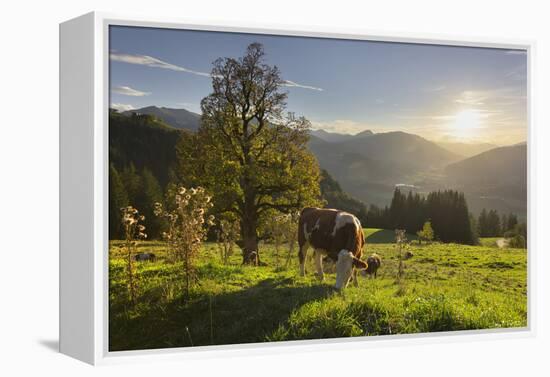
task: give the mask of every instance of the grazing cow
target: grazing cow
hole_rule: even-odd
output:
[[[134,256],[134,260],[137,261],[149,261],[154,262],[156,258],[155,254],[151,252],[147,252],[143,253],[139,253]]]
[[[367,259],[367,264],[368,266],[366,270],[365,269],[365,274],[372,278],[372,277],[376,278],[377,276],[377,271],[381,264],[381,257],[373,252]]]
[[[363,246],[365,242],[361,224],[355,216],[346,212],[332,209],[304,208],[300,215],[298,231],[300,274],[305,276],[305,263],[307,252],[310,246],[314,249],[314,256],[317,274],[321,281],[324,277],[322,262],[324,256],[331,258],[336,264],[336,288],[341,289],[346,287],[351,277],[356,287],[358,285],[357,276],[357,269],[367,269],[367,264],[361,260]]]

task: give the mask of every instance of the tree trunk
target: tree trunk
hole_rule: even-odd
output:
[[[259,255],[257,229],[257,209],[255,204],[256,198],[256,193],[251,180],[253,165],[253,161],[250,152],[250,143],[248,129],[248,123],[243,120],[243,147],[244,173],[241,182],[241,186],[243,190],[244,197],[243,216],[241,220],[241,226],[243,241],[243,264],[248,264],[256,266],[259,265]]]
[[[245,211],[241,226],[242,231],[243,243],[243,264],[248,264],[257,266],[259,263],[258,238],[257,235],[257,221],[255,208],[249,205],[250,206],[246,206]]]

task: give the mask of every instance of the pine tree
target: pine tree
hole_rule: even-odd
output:
[[[488,224],[487,211],[484,207],[479,215],[478,222],[478,233],[480,237],[487,237],[488,235]]]
[[[497,211],[495,210],[490,210],[487,215],[487,236],[490,237],[496,237],[500,235],[501,233],[501,229],[500,218]]]
[[[391,227],[395,229],[405,229],[404,215],[406,210],[406,195],[402,194],[399,188],[395,188],[394,193],[390,207],[390,217]]]
[[[519,222],[518,223],[518,218],[516,214],[510,213],[507,220],[506,227],[505,231],[514,229]]]
[[[109,239],[123,239],[123,230],[121,226],[121,208],[128,206],[129,202],[127,193],[120,175],[112,163],[109,169]]]
[[[501,217],[500,221],[501,227],[499,236],[503,236],[503,235],[508,229],[508,217],[506,214],[502,214]]]
[[[163,193],[158,181],[149,169],[144,169],[142,173],[143,201],[141,213],[145,216],[145,223],[147,227],[149,238],[159,238],[161,229],[161,219],[154,214],[155,203],[163,203]]]
[[[129,166],[122,170],[120,175],[123,182],[125,188],[127,192],[129,204],[136,208],[142,209],[143,205],[143,196],[142,178],[138,173],[134,165],[130,164]]]

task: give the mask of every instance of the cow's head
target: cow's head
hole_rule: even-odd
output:
[[[360,269],[365,269],[369,266],[364,262],[354,256],[352,252],[344,249],[340,251],[338,255],[338,259],[336,265],[336,281],[335,288],[339,290],[346,287],[351,277],[352,273],[354,267]]]

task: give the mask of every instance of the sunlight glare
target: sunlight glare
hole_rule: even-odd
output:
[[[481,118],[480,114],[478,110],[471,109],[467,109],[461,111],[454,116],[450,125],[452,134],[456,137],[466,139],[471,138],[476,132],[480,128]]]

